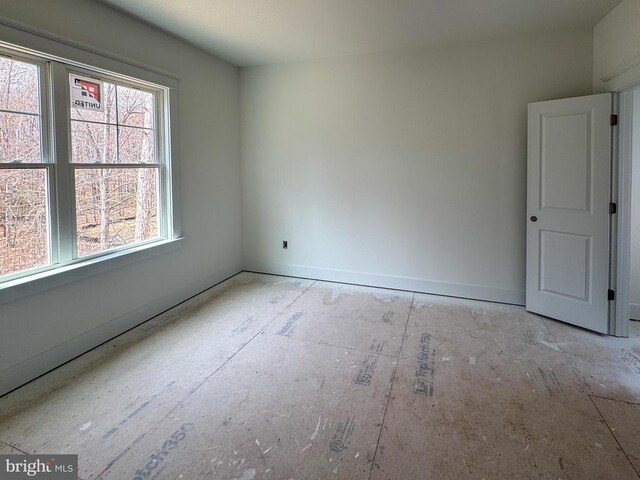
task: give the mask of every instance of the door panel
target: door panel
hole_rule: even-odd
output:
[[[591,169],[589,126],[591,122],[589,114],[542,116],[542,126],[543,130],[541,142],[542,180],[542,208],[564,208],[578,210],[588,210],[590,205],[591,185],[589,181]],[[562,157],[563,161],[556,161]]]
[[[540,282],[541,291],[584,301],[589,301],[590,289],[591,237],[586,236],[540,230]]]
[[[597,95],[530,104],[528,117],[527,270],[526,302],[527,310],[603,333],[608,333],[609,327],[607,294],[609,282],[609,220],[611,145],[610,117],[612,103],[611,94]]]

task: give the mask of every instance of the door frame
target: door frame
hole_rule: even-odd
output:
[[[610,329],[613,336],[628,337],[630,317],[629,300],[630,274],[631,242],[632,147],[633,119],[633,99],[634,93],[640,95],[640,81],[614,92],[614,112],[619,115],[618,132],[612,129],[614,144],[612,163],[612,202],[617,201],[617,215],[612,215],[612,244],[611,277],[612,287],[616,292],[614,301],[611,306],[612,311],[610,316],[611,322]]]

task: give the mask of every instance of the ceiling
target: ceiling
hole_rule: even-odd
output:
[[[134,0],[99,0],[181,38],[211,53],[240,66],[250,66],[430,46],[446,43],[469,41],[515,34],[570,28],[591,28],[621,0]]]

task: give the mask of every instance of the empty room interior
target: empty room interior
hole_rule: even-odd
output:
[[[162,479],[289,480],[334,479],[416,480],[439,479],[640,480],[640,0],[1,0],[0,5],[0,479],[158,480]]]

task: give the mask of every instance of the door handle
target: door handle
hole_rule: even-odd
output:
[[[533,222],[537,222],[538,218],[535,216],[531,216],[530,219]]]

